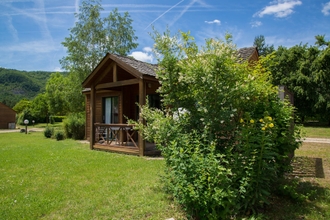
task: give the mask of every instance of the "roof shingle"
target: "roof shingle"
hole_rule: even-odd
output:
[[[240,48],[238,51],[238,58],[239,58],[245,61],[248,61],[249,59],[256,49],[256,47],[247,47],[243,48]]]
[[[137,70],[144,75],[156,76],[156,70],[158,66],[159,65],[153,64],[148,63],[133,59],[134,58],[121,56],[119,55],[111,54],[111,55],[125,63],[130,66]]]

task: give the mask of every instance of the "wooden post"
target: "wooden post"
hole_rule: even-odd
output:
[[[114,63],[113,70],[113,82],[117,82],[117,67],[116,63]]]
[[[139,105],[141,106],[145,105],[146,99],[146,88],[145,83],[142,78],[139,82]],[[146,143],[142,136],[141,132],[138,133],[138,138],[139,154],[140,156],[144,156],[145,148]],[[141,118],[139,114],[139,119],[143,124],[145,123],[144,119]],[[140,110],[139,113],[141,112],[141,108],[138,110]]]
[[[94,128],[95,120],[95,115],[96,111],[95,104],[95,86],[93,85],[91,86],[90,101],[90,149],[92,150],[94,149],[95,137],[95,126]]]

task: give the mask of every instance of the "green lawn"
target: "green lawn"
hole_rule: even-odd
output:
[[[306,135],[306,137],[315,138],[330,138],[330,127],[311,126],[310,126],[304,126],[302,129],[302,130]]]
[[[302,193],[306,195],[310,195],[309,199],[303,202],[298,202],[283,198],[274,198],[270,207],[268,207],[265,213],[265,219],[311,219],[315,220],[322,219],[330,219],[330,144],[318,143],[304,143],[299,149],[295,151],[294,174],[295,178],[297,178],[296,173],[297,170],[302,171],[298,178],[300,182],[298,189]],[[302,128],[306,137],[313,138],[330,138],[330,126],[309,123]],[[315,176],[309,176],[314,174],[315,172]],[[301,163],[296,163],[297,160]]]
[[[303,128],[302,126],[302,131],[305,133],[306,137],[315,138],[330,138],[330,127],[327,122],[310,121],[312,122],[308,122],[304,123]]]
[[[182,219],[183,213],[167,196],[161,188],[160,174],[163,172],[164,160],[149,160],[145,158],[89,150],[89,145],[80,143],[72,140],[58,141],[44,138],[42,132],[31,132],[30,134],[18,133],[10,133],[0,134],[0,219],[164,219],[169,218]]]
[[[294,171],[292,177],[300,182],[297,188],[300,193],[310,196],[308,199],[300,202],[293,200],[288,197],[284,196],[272,198],[270,206],[266,207],[263,217],[260,219],[279,220],[295,219],[326,220],[330,219],[330,144],[314,143],[304,143],[295,153],[296,160],[300,163],[294,162]],[[315,162],[316,158],[320,162]],[[295,172],[298,170],[303,172]]]
[[[0,219],[165,219],[169,218],[184,219],[184,213],[162,190],[160,177],[164,167],[164,161],[155,159],[89,150],[89,145],[71,140],[58,141],[44,138],[43,132],[31,132],[27,134],[15,132],[17,133],[0,133]],[[296,156],[302,158],[321,158],[324,175],[324,178],[307,177],[300,177],[300,191],[312,195],[308,201],[298,203],[285,197],[275,197],[271,199],[270,205],[260,211],[259,219],[330,219],[330,144],[310,143],[304,143],[302,147],[296,151]],[[326,133],[329,128],[321,128]],[[299,168],[305,169],[304,164]]]

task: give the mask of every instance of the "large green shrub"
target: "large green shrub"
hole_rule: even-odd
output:
[[[47,126],[44,131],[44,136],[47,138],[51,138],[53,136],[54,132],[54,128],[49,127]]]
[[[54,135],[54,136],[57,141],[64,140],[65,136],[64,138],[64,132],[60,130],[57,130]]]
[[[73,113],[69,115],[63,121],[64,131],[67,138],[72,138],[76,140],[80,140],[84,139],[85,135],[85,114],[83,113]]]
[[[159,110],[143,107],[141,114],[146,120],[147,126],[140,124],[140,128],[143,132],[145,138],[156,143],[163,153],[166,163],[166,187],[193,217],[204,219],[222,219],[252,210],[266,203],[272,190],[272,184],[278,181],[285,171],[289,169],[288,157],[299,145],[299,129],[296,133],[292,123],[293,107],[286,102],[279,100],[276,87],[272,85],[269,79],[269,73],[263,66],[267,59],[251,64],[238,59],[237,50],[228,37],[226,41],[214,40],[208,40],[203,48],[199,49],[190,36],[184,33],[179,36],[172,37],[166,32],[164,37],[156,33],[155,37],[157,54],[161,55],[159,61],[159,71],[157,75],[162,85],[159,91],[163,98],[164,106],[168,106],[165,113]]]

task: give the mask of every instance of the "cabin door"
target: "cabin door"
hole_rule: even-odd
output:
[[[103,98],[103,122],[107,124],[112,124],[119,123],[119,111],[118,100],[118,96],[112,96],[114,97],[109,97]]]

